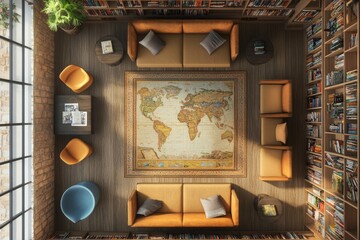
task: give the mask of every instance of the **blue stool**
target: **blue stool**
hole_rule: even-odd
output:
[[[100,191],[97,185],[92,182],[88,181],[84,181],[76,184],[68,188],[63,194],[61,198],[60,206],[63,213],[68,219],[74,223],[76,223],[88,217],[93,211],[99,199],[100,195]]]

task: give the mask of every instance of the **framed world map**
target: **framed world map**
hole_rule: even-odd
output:
[[[168,177],[175,176],[236,176],[240,177],[246,175],[245,134],[246,117],[245,90],[245,76],[244,72],[210,73],[185,73],[127,72],[125,76],[126,106],[126,123],[125,127],[126,135],[126,176],[164,176]]]

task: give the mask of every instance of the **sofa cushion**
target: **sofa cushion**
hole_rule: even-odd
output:
[[[138,67],[182,67],[183,57],[182,59],[183,42],[181,34],[157,34],[165,43],[166,46],[155,56],[150,53],[145,47],[139,44],[138,53],[136,62]]]
[[[147,19],[145,20],[138,20],[131,22],[138,34],[145,34],[151,30],[152,30],[157,33],[177,33],[181,34],[182,32],[183,25],[181,20],[169,20],[167,19],[166,21],[152,20]]]
[[[216,218],[211,218],[207,219],[204,213],[184,213],[183,216],[183,227],[233,227],[234,225],[230,214],[228,214],[224,216]]]
[[[206,218],[213,218],[226,215],[226,212],[224,208],[218,195],[214,195],[207,198],[201,198],[200,200],[205,213]]]
[[[182,213],[182,184],[163,184],[153,183],[155,184],[148,183],[150,184],[142,183],[144,184],[139,183],[137,186],[137,202],[138,206],[142,205],[144,201],[148,198],[156,199],[162,201],[163,207],[156,212],[160,213]]]
[[[263,176],[277,177],[282,176],[282,150],[269,149],[265,148],[261,148],[260,153],[260,176],[265,177]]]
[[[281,143],[276,140],[276,128],[277,124],[279,124],[283,122],[284,121],[280,118],[261,118],[261,145],[281,145]]]
[[[147,198],[144,202],[139,208],[137,212],[138,215],[148,216],[154,213],[160,209],[162,208],[162,202],[158,200]]]
[[[200,213],[204,214],[204,210],[200,202],[200,198],[206,198],[213,195],[217,195],[221,196],[221,202],[227,212],[231,212],[230,211],[231,184],[184,184],[183,189],[183,213]]]
[[[186,67],[230,67],[230,58],[229,35],[221,36],[226,39],[225,43],[209,56],[208,52],[204,48],[200,46],[200,42],[208,35],[206,34],[183,34],[183,66]]]
[[[282,158],[282,174],[287,177],[290,178],[292,178],[292,151],[290,150],[285,150],[287,151],[283,151]]]
[[[150,51],[153,55],[157,55],[165,45],[165,42],[160,39],[151,29],[148,33],[139,43],[140,44]]]
[[[278,141],[284,144],[286,144],[287,132],[287,123],[285,122],[286,123],[281,123],[276,125],[275,136],[276,134],[276,141]]]
[[[269,85],[263,84],[265,85],[260,85],[260,113],[281,113],[282,111],[282,85]]]
[[[210,55],[217,49],[221,46],[227,41],[219,35],[216,31],[211,31],[200,43],[201,46],[205,48],[205,49],[208,53]]]
[[[217,31],[217,32],[225,34],[229,34],[231,30],[233,25],[233,21],[231,20],[184,20],[183,23],[183,31],[185,34],[194,33],[200,33],[204,34],[208,33],[213,30]]]
[[[144,217],[146,216],[141,216],[136,218],[135,223],[131,226],[134,227],[181,227],[182,225],[183,219],[182,213],[154,213],[154,214]]]

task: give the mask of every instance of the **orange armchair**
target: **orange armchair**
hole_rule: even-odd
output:
[[[80,139],[76,138],[71,139],[69,142],[61,152],[60,157],[66,164],[71,165],[77,164],[92,154],[92,147]]]
[[[260,151],[260,174],[259,179],[263,181],[287,181],[291,180],[292,176],[292,151],[290,147],[286,146],[273,146],[269,147],[262,147]]]
[[[292,85],[290,80],[260,80],[260,111],[261,117],[280,117],[278,118],[287,117],[292,117]]]
[[[78,66],[74,65],[69,65],[60,73],[59,77],[63,83],[65,83],[70,89],[76,93],[80,93],[90,87],[93,81],[93,77],[82,68]]]

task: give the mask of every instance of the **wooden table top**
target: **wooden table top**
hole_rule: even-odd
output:
[[[97,57],[100,62],[109,65],[113,66],[118,65],[121,61],[123,57],[124,52],[122,43],[114,36],[104,36],[99,39],[96,43],[95,48],[95,52]],[[110,40],[112,44],[113,49],[113,53],[105,54],[102,53],[101,42],[104,41],[108,41],[106,40]]]

